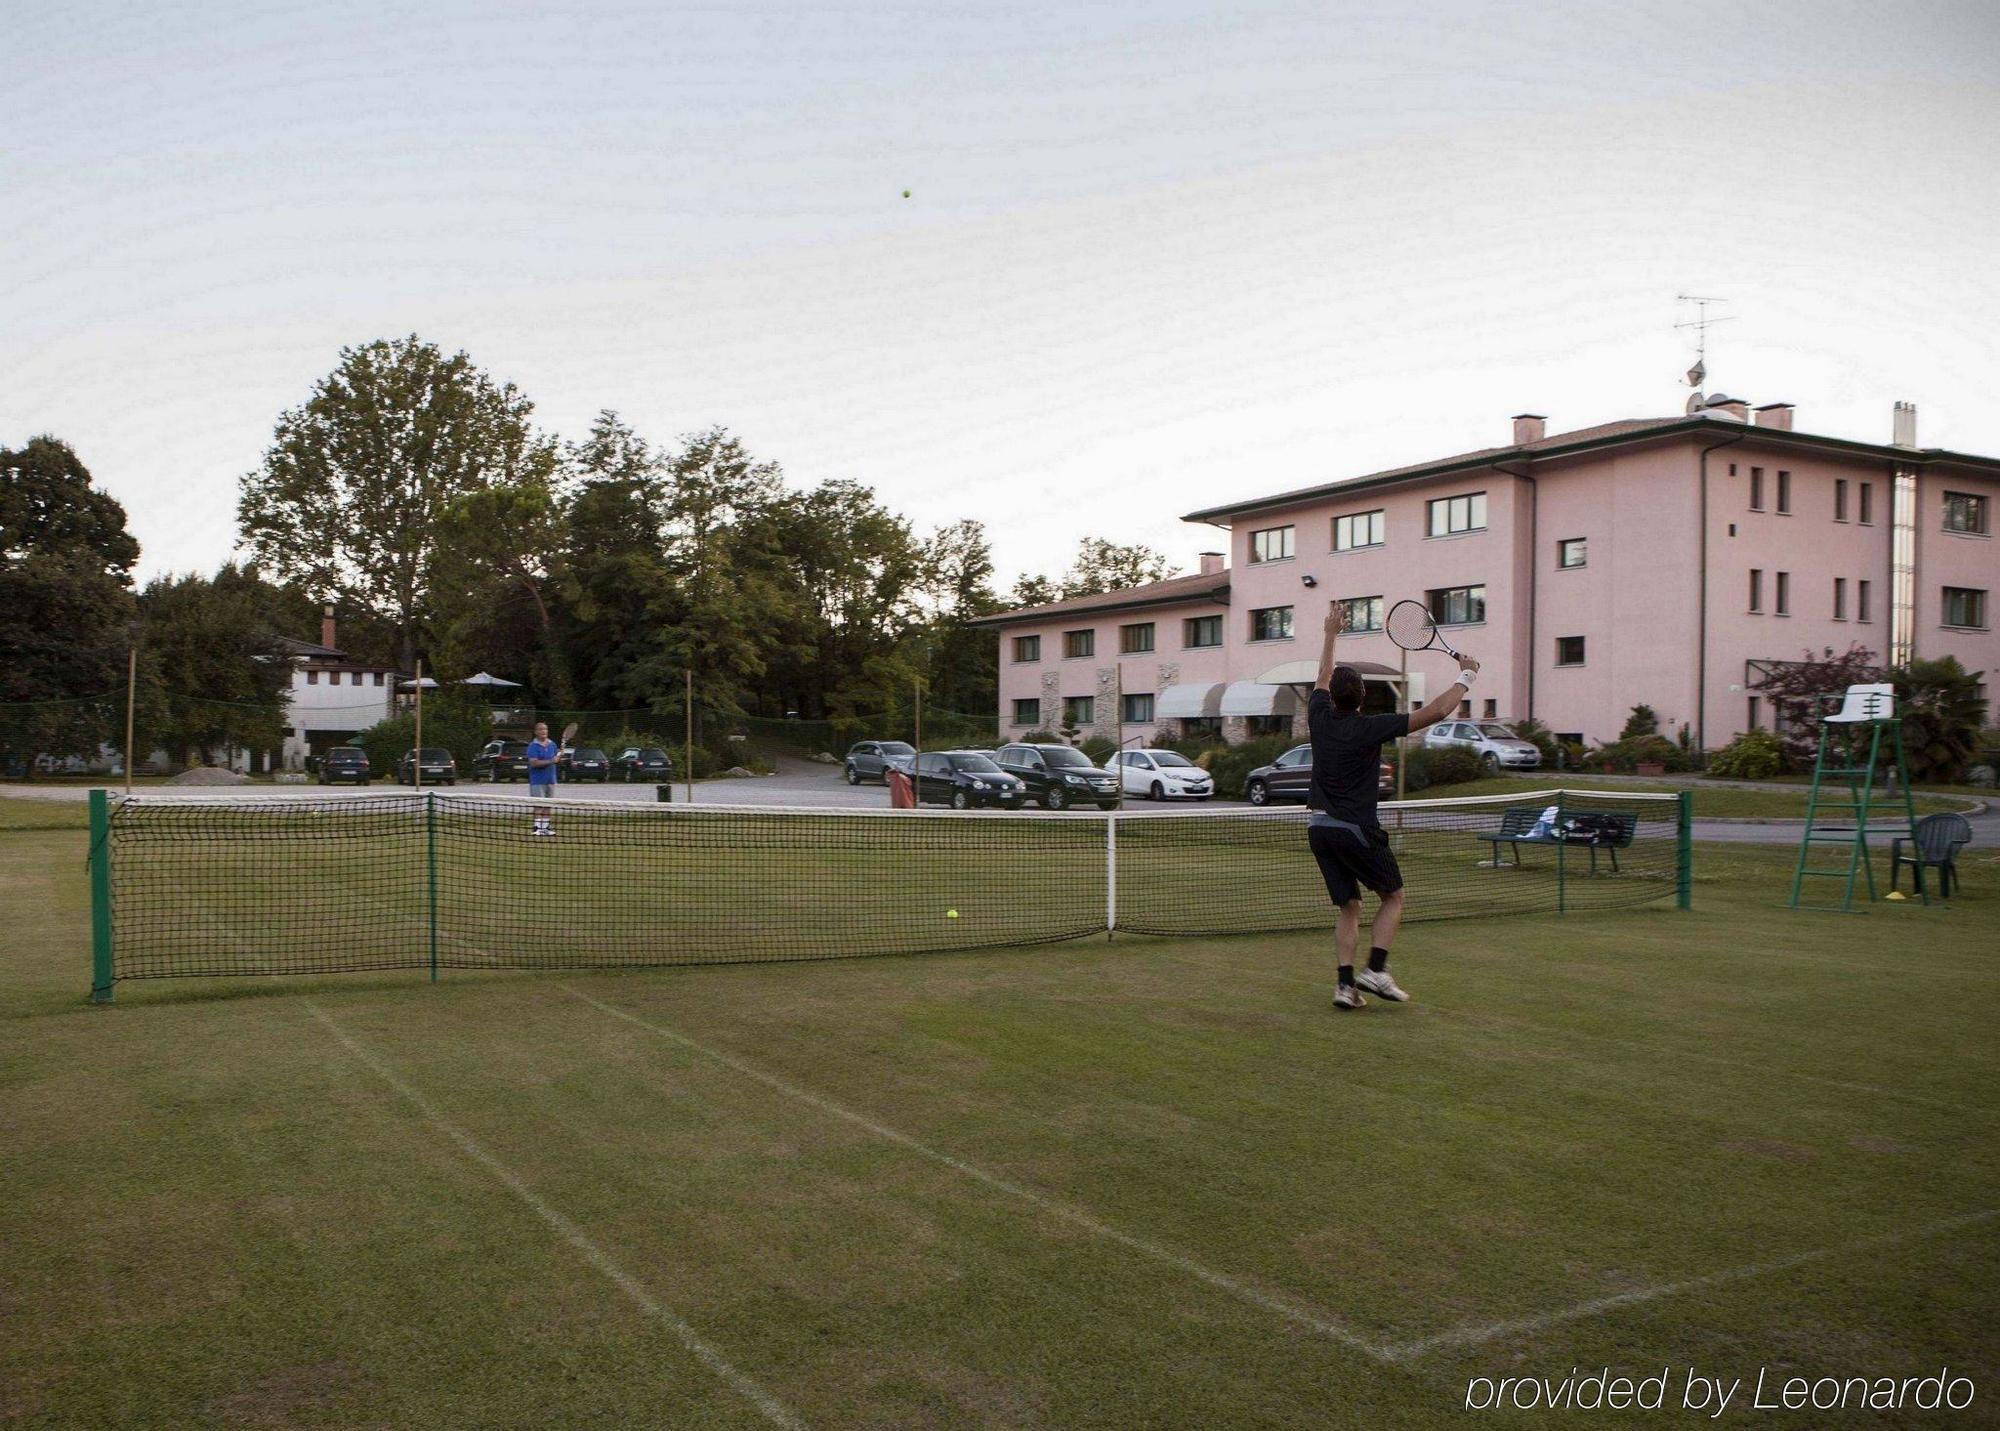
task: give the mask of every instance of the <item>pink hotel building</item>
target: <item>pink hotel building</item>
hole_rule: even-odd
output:
[[[1510,444],[1204,509],[1185,518],[1227,530],[1229,554],[1204,553],[1199,572],[1127,590],[1007,611],[982,622],[998,630],[1001,738],[1068,725],[1133,744],[1211,729],[1234,741],[1264,731],[1303,731],[1303,694],[1312,681],[1321,616],[1329,598],[1348,604],[1340,655],[1384,687],[1370,705],[1392,700],[1399,652],[1380,630],[1385,609],[1407,596],[1427,601],[1455,647],[1481,659],[1485,671],[1462,716],[1540,719],[1565,739],[1613,740],[1634,704],[1651,704],[1669,735],[1685,722],[1705,749],[1773,719],[1757,688],[1767,669],[1815,650],[1863,645],[1885,659],[1954,655],[1971,670],[2000,671],[1992,597],[2000,582],[2000,550],[1993,537],[2000,459],[1916,446],[1915,406],[1896,403],[1890,443],[1866,443],[1796,431],[1788,403],[1760,407],[1717,395],[1684,417],[1626,420],[1550,436],[1540,415],[1516,416]],[[1435,652],[1411,658],[1411,700],[1449,672],[1449,659]]]

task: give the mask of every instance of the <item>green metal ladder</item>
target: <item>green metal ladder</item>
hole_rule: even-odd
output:
[[[1906,835],[1915,846],[1915,813],[1906,771],[1900,719],[1891,714],[1854,716],[1844,711],[1839,719],[1823,719],[1790,902],[1790,907],[1852,913],[1857,873],[1865,875],[1869,901],[1879,899],[1868,842],[1870,818],[1875,796],[1875,773],[1883,755],[1885,733],[1893,755],[1892,776],[1896,792],[1900,794]],[[1843,880],[1840,904],[1801,904],[1806,879],[1827,878]],[[1847,847],[1845,864],[1814,869],[1808,865],[1815,844],[1838,844]],[[1893,710],[1893,701],[1863,696],[1860,711]],[[1822,798],[1822,785],[1832,779],[1844,782],[1845,798],[1838,798],[1840,786],[1832,788],[1832,798]],[[1840,825],[1821,829],[1820,820],[1826,811],[1846,816]],[[1920,877],[1917,885],[1921,900],[1928,905],[1928,893]],[[1846,698],[1849,708],[1857,705],[1853,693]]]

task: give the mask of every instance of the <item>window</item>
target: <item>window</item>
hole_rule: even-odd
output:
[[[1557,732],[1554,737],[1558,744],[1566,746],[1571,745],[1582,745],[1584,741],[1583,732]]]
[[[1775,614],[1782,616],[1789,616],[1789,572],[1778,572],[1775,576]]]
[[[1845,578],[1833,578],[1833,620],[1846,620],[1846,591],[1847,583]]]
[[[1760,613],[1762,609],[1762,581],[1763,573],[1761,569],[1750,569],[1749,576],[1748,609],[1751,613]]]
[[[1291,734],[1291,717],[1277,715],[1249,716],[1246,720],[1246,734],[1252,737],[1276,734]]]
[[[1869,622],[1871,618],[1871,581],[1861,579],[1857,584],[1857,594],[1856,619],[1860,622]]]
[[[1188,618],[1184,624],[1184,645],[1190,648],[1219,647],[1223,644],[1223,619],[1219,616],[1206,616],[1197,618]]]
[[[350,686],[359,687],[362,683],[362,673],[358,671],[350,673]]]
[[[1293,632],[1293,608],[1289,606],[1251,610],[1250,615],[1251,639],[1255,641],[1291,639]]]
[[[1347,631],[1357,633],[1377,631],[1382,630],[1383,614],[1383,597],[1378,596],[1346,598],[1341,600]]]
[[[1791,514],[1791,475],[1789,471],[1780,469],[1777,473],[1777,513],[1782,514]]]
[[[1428,521],[1428,534],[1434,538],[1485,529],[1486,525],[1486,493],[1479,492],[1460,496],[1432,500],[1427,503]]]
[[[1834,521],[1843,523],[1848,520],[1847,511],[1848,483],[1847,479],[1836,479],[1834,490]]]
[[[1750,696],[1747,700],[1747,730],[1755,730],[1760,728],[1760,698],[1756,696]]]
[[[1040,701],[1035,698],[1016,698],[1012,704],[1012,724],[1019,726],[1032,726],[1038,723],[1040,718]]]
[[[1088,726],[1094,724],[1094,698],[1090,696],[1066,697],[1064,703],[1064,717],[1066,725],[1076,727]]]
[[[1337,552],[1382,545],[1385,539],[1385,512],[1379,509],[1367,512],[1337,517],[1333,523],[1333,550]]]
[[[1254,531],[1250,534],[1249,561],[1253,563],[1290,559],[1294,554],[1294,527],[1290,525]]]
[[[1971,535],[1990,535],[1988,515],[1988,499],[1981,495],[1946,491],[1944,495],[1944,530],[1951,533]]]
[[[1184,738],[1209,737],[1221,737],[1223,723],[1221,717],[1189,717],[1180,721]]]
[[[1462,718],[1470,718],[1472,712],[1470,699],[1462,700],[1459,706],[1458,715]]]
[[[1754,511],[1763,511],[1763,468],[1754,465],[1750,470],[1750,487],[1749,508]]]
[[[1557,637],[1556,644],[1556,666],[1573,666],[1585,664],[1586,638],[1582,636]]]
[[[1479,623],[1485,620],[1485,590],[1483,585],[1431,590],[1428,594],[1428,602],[1433,621],[1439,625],[1453,625]]]
[[[1127,694],[1122,697],[1122,720],[1126,723],[1138,724],[1149,723],[1154,720],[1155,698],[1154,694]]]
[[[1493,718],[1497,716],[1497,699],[1493,698],[1487,698],[1484,702],[1484,716],[1488,718]]]
[[[309,685],[317,685],[319,673],[315,670],[308,670],[306,673],[306,683]]]
[[[1558,569],[1572,569],[1584,567],[1587,563],[1586,538],[1575,538],[1558,541]]]
[[[1142,654],[1154,652],[1155,647],[1155,624],[1150,622],[1120,626],[1120,654]]]
[[[1018,663],[1029,663],[1038,662],[1041,658],[1040,635],[1018,636],[1013,640],[1013,658]]]
[[[1980,589],[1945,587],[1943,591],[1943,609],[1942,624],[1949,627],[1983,629],[1987,628],[1987,591]]]
[[[1087,658],[1094,655],[1094,630],[1078,630],[1064,633],[1064,658]]]
[[[1859,485],[1858,520],[1861,524],[1872,524],[1872,483],[1864,482]]]

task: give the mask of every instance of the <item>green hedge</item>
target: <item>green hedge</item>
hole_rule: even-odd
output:
[[[449,693],[428,694],[424,704],[423,738],[425,748],[447,748],[458,763],[460,780],[473,779],[473,762],[482,747],[493,738],[489,703],[464,701]],[[352,741],[366,751],[375,778],[393,780],[402,757],[415,746],[415,719],[409,712],[382,721],[362,733]]]
[[[1299,742],[1288,734],[1275,734],[1258,738],[1240,745],[1211,747],[1195,759],[1214,776],[1216,793],[1226,798],[1237,798],[1243,796],[1246,777],[1254,769],[1270,763]]]
[[[1710,753],[1707,762],[1707,773],[1713,776],[1740,779],[1765,779],[1788,772],[1790,762],[1782,742],[1769,730],[1758,729],[1738,734],[1728,745]]]

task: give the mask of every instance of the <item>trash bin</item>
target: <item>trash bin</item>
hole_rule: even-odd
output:
[[[660,803],[671,803],[672,797],[672,784],[662,783],[656,786],[656,800]]]
[[[890,803],[892,809],[915,809],[916,803],[914,785],[910,776],[899,769],[891,769],[884,775],[890,792]]]

